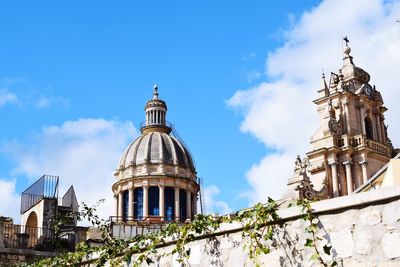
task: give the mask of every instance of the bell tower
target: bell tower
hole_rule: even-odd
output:
[[[325,187],[327,191],[326,197],[336,197],[350,194],[356,189],[363,184],[374,174],[387,163],[393,155],[394,150],[390,140],[387,135],[387,127],[384,122],[384,113],[386,109],[381,95],[374,85],[370,85],[370,74],[354,64],[348,39],[344,37],[346,43],[343,53],[343,65],[337,73],[331,73],[328,85],[323,74],[321,81],[321,87],[318,91],[318,98],[312,102],[316,103],[321,125],[311,137],[311,150],[306,154],[307,172],[310,179],[316,190],[320,190]],[[293,189],[299,184],[300,178],[295,175],[289,181],[288,185]]]

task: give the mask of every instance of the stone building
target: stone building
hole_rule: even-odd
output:
[[[76,244],[86,240],[86,234],[88,227],[77,226],[77,217],[73,215],[79,208],[77,200],[73,186],[72,185],[60,199],[59,196],[59,176],[44,175],[21,193],[21,224],[15,224],[11,218],[5,218],[0,216],[0,266],[13,266],[36,258],[53,257],[66,250],[73,251]],[[55,225],[59,226],[57,231]]]
[[[147,221],[152,222],[184,221],[190,220],[197,211],[197,198],[199,190],[194,162],[189,151],[182,141],[172,134],[172,126],[166,119],[167,107],[166,102],[160,99],[157,86],[155,86],[153,96],[145,105],[145,120],[141,126],[141,135],[126,148],[121,157],[114,175],[117,180],[112,187],[115,198],[115,215],[113,221],[118,223]]]
[[[343,65],[336,74],[332,72],[328,84],[323,73],[321,87],[318,91],[318,98],[313,102],[317,105],[320,121],[320,126],[311,138],[311,150],[306,154],[306,158],[302,160],[298,157],[295,168],[295,173],[288,183],[289,189],[285,197],[296,197],[295,191],[298,186],[302,188],[306,185],[300,185],[305,178],[307,186],[314,186],[310,198],[326,198],[337,197],[351,194],[363,185],[394,157],[396,151],[393,147],[387,133],[387,127],[384,122],[384,114],[387,110],[384,104],[381,94],[375,86],[370,84],[370,75],[364,70],[354,64],[347,38],[344,38],[346,45],[343,52]]]

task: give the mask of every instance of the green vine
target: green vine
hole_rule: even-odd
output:
[[[318,236],[319,225],[318,224],[318,219],[315,214],[311,206],[311,202],[305,199],[301,200],[298,200],[297,205],[301,206],[302,212],[302,216],[303,220],[310,224],[305,228],[306,232],[311,233],[311,238],[306,238],[305,246],[312,248],[314,252],[311,259],[318,262],[323,266],[328,267],[328,266],[332,267],[337,266],[337,262],[333,260],[333,261],[329,263],[325,262],[322,256],[321,252],[318,248],[318,243],[324,240],[322,237]],[[332,245],[324,244],[322,248],[323,249],[323,253],[327,255],[331,255]]]
[[[110,232],[110,223],[96,216],[96,208],[100,203],[94,206],[82,205],[82,209],[77,215],[79,220],[85,219],[101,231],[103,245],[99,247],[93,247],[83,243],[77,245],[74,252],[65,253],[57,257],[44,259],[25,266],[78,266],[82,262],[92,263],[100,267],[107,263],[113,266],[119,266],[126,263],[138,266],[145,262],[149,264],[165,256],[176,254],[178,262],[186,266],[190,257],[190,249],[187,244],[196,240],[196,236],[210,235],[221,229],[222,224],[239,222],[242,226],[242,237],[244,241],[244,247],[250,259],[258,266],[257,257],[262,254],[269,254],[273,246],[277,247],[276,237],[278,233],[277,229],[281,227],[279,217],[277,213],[279,206],[275,201],[269,198],[267,204],[257,204],[252,208],[239,211],[233,214],[223,216],[201,215],[196,215],[192,222],[183,224],[171,223],[159,232],[152,232],[145,235],[139,235],[127,240],[113,238]],[[325,263],[317,246],[317,242],[323,240],[317,235],[318,227],[310,202],[302,200],[298,202],[302,212],[302,218],[310,224],[304,230],[311,234],[311,238],[306,240],[305,246],[313,248],[315,253],[311,258],[324,266],[337,266],[336,261],[329,264]],[[330,256],[332,247],[325,244],[322,252]],[[159,247],[174,247],[169,252],[159,253]]]

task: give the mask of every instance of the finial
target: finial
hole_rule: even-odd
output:
[[[158,85],[155,84],[153,87],[154,90],[153,95],[153,99],[158,99]]]
[[[348,47],[348,43],[350,42],[347,36],[346,35],[343,39],[346,43],[346,47]]]
[[[346,45],[344,49],[343,50],[345,59],[346,58],[350,57],[350,55],[351,49],[348,44],[350,42],[347,36],[346,36],[342,39],[345,41],[345,45]]]
[[[328,88],[326,81],[324,71],[322,74],[322,84],[321,89],[325,91],[329,89]]]

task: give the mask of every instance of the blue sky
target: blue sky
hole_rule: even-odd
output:
[[[0,68],[0,179],[12,189],[14,196],[42,174],[47,173],[61,176],[61,183],[71,183],[82,187],[108,180],[114,182],[111,170],[90,175],[92,169],[97,169],[99,165],[116,166],[119,154],[136,135],[144,115],[144,104],[151,97],[153,84],[159,84],[160,97],[166,100],[169,108],[167,118],[174,123],[178,132],[190,149],[196,161],[198,173],[208,191],[210,210],[222,212],[248,206],[255,186],[251,181],[251,170],[256,171],[264,156],[282,152],[287,148],[269,139],[246,124],[246,120],[256,101],[247,94],[260,90],[263,84],[272,84],[286,76],[286,71],[270,66],[276,59],[278,67],[282,49],[292,49],[308,42],[307,34],[295,36],[307,22],[307,13],[311,17],[333,2],[283,0],[279,1],[150,1],[143,2],[123,1],[24,1],[0,2],[1,61]],[[338,31],[332,37],[337,39],[338,49],[326,65],[340,67],[340,40],[342,32]],[[91,200],[112,194],[106,182],[103,187],[94,192]],[[311,70],[318,85],[322,62],[318,61]],[[280,116],[279,112],[266,114],[261,108],[259,116],[274,128],[267,118]],[[384,3],[370,0],[372,12]],[[358,27],[350,23],[347,27],[358,37]],[[72,152],[73,146],[89,148],[83,152]],[[78,190],[78,199],[90,200],[79,195],[89,188]],[[68,159],[62,158],[63,150],[68,151]],[[310,96],[305,104],[313,108]],[[9,208],[0,210],[0,214],[10,212]],[[240,99],[240,92],[245,92],[248,96]],[[67,164],[63,169],[54,166]],[[63,171],[76,168],[76,172]],[[288,177],[278,177],[285,182]],[[296,53],[292,59],[296,65]],[[282,58],[283,68],[287,62]],[[86,178],[87,184],[81,184]]]

